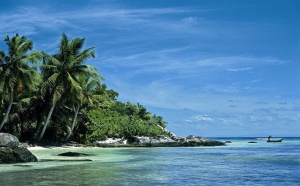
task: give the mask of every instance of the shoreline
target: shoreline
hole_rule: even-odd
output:
[[[176,136],[169,137],[163,136],[155,136],[151,137],[143,136],[134,136],[130,138],[126,139],[120,138],[108,138],[103,141],[96,141],[92,144],[88,145],[79,144],[75,142],[72,142],[64,144],[55,144],[31,146],[32,145],[25,144],[21,145],[24,147],[29,149],[27,150],[35,150],[58,149],[73,149],[86,147],[115,148],[133,147],[137,148],[142,147],[183,147],[206,146],[222,146],[226,145],[224,142],[212,140],[198,136],[191,135],[185,138]]]
[[[50,150],[54,149],[52,150],[65,149],[76,149],[85,148],[85,147],[69,146],[35,146],[33,147],[26,147],[29,151],[33,151],[44,150]]]

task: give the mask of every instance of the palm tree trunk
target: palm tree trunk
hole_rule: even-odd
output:
[[[7,119],[11,109],[13,101],[13,93],[11,93],[10,102],[8,108],[4,117],[2,120],[1,124],[0,125],[0,130],[1,130]]]
[[[76,122],[76,120],[78,115],[79,109],[80,111],[80,106],[78,105],[77,109],[75,110],[75,114],[72,124],[70,133],[69,131],[68,133],[64,140],[62,141],[66,141],[64,142],[68,141],[68,140],[73,132]]]
[[[42,123],[43,117],[41,116],[42,117],[38,117],[36,122],[37,124],[35,130],[35,132],[33,138],[34,141],[37,141],[38,135],[39,135],[42,128]]]
[[[41,140],[44,134],[48,124],[49,124],[50,119],[51,117],[56,104],[56,102],[54,102],[47,116],[47,118],[42,130],[39,135],[37,139],[35,140],[38,142]]]

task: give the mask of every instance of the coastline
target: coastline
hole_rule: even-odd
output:
[[[220,141],[213,140],[197,136],[191,135],[185,138],[176,136],[171,137],[161,136],[148,137],[144,136],[135,136],[128,139],[114,138],[108,138],[103,141],[96,141],[90,145],[85,145],[74,142],[58,145],[44,145],[46,146],[40,145],[32,146],[25,143],[20,145],[26,148],[30,151],[46,150],[53,149],[78,149],[87,147],[104,148],[117,148],[132,147],[136,148],[143,147],[184,147],[207,146],[222,146],[227,144]]]
[[[27,147],[28,150],[31,151],[45,150],[49,150],[54,149],[52,150],[63,149],[61,150],[68,149],[76,149],[85,148],[85,147],[69,146],[35,146],[33,147]]]

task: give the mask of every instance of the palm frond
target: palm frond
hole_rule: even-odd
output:
[[[62,96],[65,90],[64,86],[60,85],[56,87],[54,92],[53,93],[52,100],[52,104],[58,101]]]
[[[66,74],[68,74],[68,78],[71,83],[71,89],[74,93],[81,92],[82,89],[81,88],[74,78],[68,73]]]
[[[77,56],[79,53],[80,55],[80,50],[81,50],[84,44],[85,38],[76,38],[72,40],[70,44],[70,48],[72,49],[72,55]]]
[[[96,47],[92,47],[87,49],[86,49],[82,52],[80,54],[76,55],[75,59],[73,60],[73,64],[79,65],[80,64],[81,64],[90,58],[90,57],[95,58],[95,53],[94,51],[90,51],[92,50]]]
[[[46,91],[48,91],[52,92],[55,88],[56,82],[59,75],[58,73],[55,73],[51,75],[47,80],[42,83],[41,88],[42,93],[45,94]]]

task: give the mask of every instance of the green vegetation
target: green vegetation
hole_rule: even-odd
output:
[[[76,38],[70,41],[65,34],[62,34],[57,53],[52,55],[37,51],[31,51],[33,48],[33,42],[23,36],[16,35],[10,39],[7,35],[4,40],[8,47],[8,52],[0,51],[0,98],[1,104],[0,109],[1,117],[0,131],[10,133],[16,135],[21,141],[50,142],[65,142],[69,140],[74,140],[81,143],[90,143],[96,140],[102,140],[108,137],[125,138],[132,136],[140,136],[169,135],[165,131],[166,123],[162,117],[154,115],[148,112],[144,106],[139,104],[136,105],[129,102],[125,103],[117,101],[118,93],[113,90],[108,90],[106,85],[101,83],[103,77],[98,73],[96,67],[84,64],[89,58],[95,58],[94,47],[83,49],[85,38]]]

